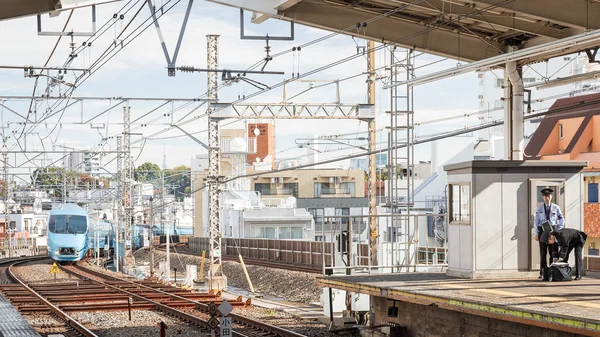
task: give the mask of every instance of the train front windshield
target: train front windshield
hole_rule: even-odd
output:
[[[87,230],[87,217],[79,215],[51,215],[49,221],[48,227],[50,232],[56,234],[85,234]]]

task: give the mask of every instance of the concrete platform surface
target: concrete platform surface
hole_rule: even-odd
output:
[[[330,276],[318,278],[318,285],[328,287],[424,305],[434,305],[444,309],[458,311],[520,323],[588,335],[600,335],[600,273],[589,272],[582,280],[566,282],[545,282],[534,279],[517,279],[475,280],[450,277],[443,273],[424,273],[378,274],[343,276]]]
[[[0,337],[30,337],[41,336],[36,331],[20,314],[7,300],[3,295],[0,295]]]

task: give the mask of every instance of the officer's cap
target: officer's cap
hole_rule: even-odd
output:
[[[549,195],[553,194],[553,190],[549,188],[544,188],[546,189],[542,189],[541,192],[542,195]]]

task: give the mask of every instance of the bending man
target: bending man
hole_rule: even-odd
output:
[[[575,250],[575,259],[576,275],[575,280],[580,280],[583,269],[583,260],[582,253],[587,236],[587,234],[578,230],[569,228],[566,228],[549,233],[548,245],[552,245],[556,243],[560,251],[554,253],[554,257],[558,257],[558,262],[568,262],[568,258],[572,250]]]

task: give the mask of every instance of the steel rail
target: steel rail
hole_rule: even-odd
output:
[[[46,306],[57,316],[64,321],[66,325],[72,328],[85,337],[98,337],[98,336],[59,308],[51,303],[30,287],[13,273],[12,267],[21,264],[32,261],[48,259],[48,257],[37,257],[35,258],[20,258],[7,262],[9,265],[7,269],[7,274],[10,279],[19,284]]]
[[[272,333],[279,337],[305,337],[307,336],[262,322],[253,320],[249,318],[231,313],[228,316],[236,323],[241,324],[249,328],[253,328]],[[174,298],[196,304],[198,310],[206,312],[208,311],[208,305],[203,303],[157,289],[146,286],[146,285],[113,276],[107,275],[103,273],[86,268],[77,264],[73,266],[80,271],[94,275],[98,277],[106,279],[108,278],[127,283],[156,292],[168,295]],[[172,312],[178,316],[181,314],[191,318],[183,318],[187,320],[194,321],[200,320],[200,325],[208,326],[206,322],[198,317],[187,314],[167,306],[155,302],[158,306],[165,307],[165,311]],[[100,281],[95,281],[100,283],[127,293],[127,291],[120,288]],[[249,336],[233,330],[233,335],[237,337],[249,337]],[[130,293],[149,302],[150,301],[141,296]],[[77,276],[86,276],[80,274]]]
[[[104,282],[90,279],[90,281],[95,282],[105,287],[110,288],[122,293],[127,294],[130,298],[135,298],[143,302],[150,302],[158,310],[186,321],[190,322],[207,330],[210,332],[211,328],[206,321],[200,318],[181,311],[131,292],[114,285]],[[63,266],[62,269],[66,272],[79,277],[89,278],[88,276],[80,273],[81,272],[94,275],[95,276],[104,279],[110,278],[121,281],[125,281],[134,285],[137,287],[147,288],[153,292],[161,292],[156,289],[149,287],[147,287],[141,284],[118,278],[101,273],[76,265],[73,265],[74,269],[80,269],[77,271]],[[242,334],[236,334],[234,331],[234,336],[239,337],[252,337]],[[170,294],[170,296],[177,297],[174,295]],[[217,329],[216,334],[220,333]]]

